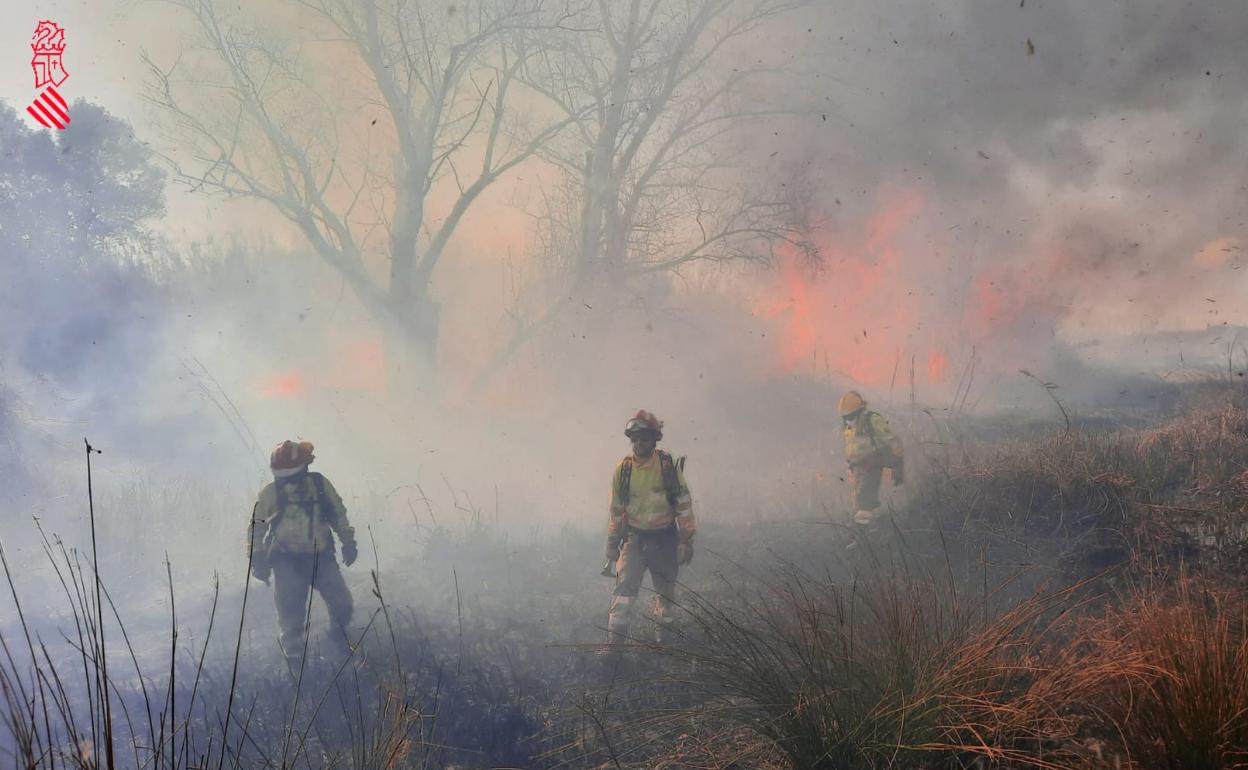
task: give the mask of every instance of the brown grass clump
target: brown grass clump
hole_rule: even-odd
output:
[[[787,765],[783,756],[770,741],[762,740],[753,732],[739,728],[731,728],[711,734],[706,734],[693,730],[678,735],[670,751],[648,762],[645,766],[650,770],[747,770],[785,770]]]
[[[853,770],[911,767],[963,769],[979,761],[980,766],[1057,768],[1081,766],[1087,753],[1080,741],[1082,697],[1143,664],[1137,653],[1112,659],[1089,656],[1086,646],[1067,644],[1076,606],[1075,589],[1051,594],[1038,593],[1000,614],[987,613],[983,602],[963,603],[954,591],[927,577],[887,576],[848,586],[788,573],[754,599],[740,598],[735,610],[694,600],[690,609],[699,631],[678,654],[695,662],[699,679],[717,693],[722,716],[773,740],[793,768]]]
[[[1009,540],[1024,538],[1036,548],[1048,543],[1063,552],[1077,577],[1135,558],[1137,564],[1201,562],[1235,569],[1245,563],[1242,543],[1248,538],[1242,520],[1248,504],[1248,411],[1231,400],[1186,414],[1154,429],[1095,433],[1074,431],[1044,438],[967,452],[963,460],[920,479],[915,514],[935,520],[944,531],[967,532]]]
[[[1148,769],[1216,770],[1248,767],[1248,598],[1242,591],[1183,575],[1171,586],[1155,586],[1132,593],[1101,616],[1086,621],[1086,638],[1107,666],[1123,660],[1144,661],[1144,670],[1134,667],[1106,681],[1104,687],[1085,696],[1111,728],[1102,736],[1108,745],[1116,745],[1133,768]]]

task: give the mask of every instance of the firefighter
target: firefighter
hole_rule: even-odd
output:
[[[902,444],[892,431],[887,420],[878,413],[867,409],[867,403],[858,391],[848,391],[841,396],[838,407],[843,422],[846,460],[850,469],[854,494],[854,521],[861,524],[870,523],[880,505],[879,494],[883,469],[889,468],[893,486],[904,483],[904,461]]]
[[[349,567],[358,557],[357,544],[341,498],[327,478],[307,468],[314,458],[312,443],[286,440],[273,450],[269,463],[275,479],[261,491],[253,513],[250,542],[253,576],[267,584],[272,574],[281,648],[289,663],[297,666],[303,657],[306,644],[305,631],[308,621],[310,591],[315,588],[326,605],[331,623],[330,642],[339,654],[346,655],[350,650],[347,628],[353,613],[353,598],[342,576],[335,554],[333,532],[341,542],[343,563]]]
[[[696,526],[689,489],[683,475],[683,458],[676,460],[667,452],[655,448],[661,437],[663,424],[650,412],[642,410],[626,423],[625,432],[633,451],[618,464],[612,479],[607,542],[608,573],[616,571],[616,583],[608,617],[608,643],[617,644],[628,641],[631,615],[645,572],[649,571],[656,598],[657,641],[662,644],[670,640],[678,568],[691,563]],[[610,563],[618,563],[618,570],[610,570]]]

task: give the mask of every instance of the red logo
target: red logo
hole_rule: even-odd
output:
[[[67,104],[54,87],[50,86],[32,104],[27,107],[27,111],[43,126],[50,128],[64,129],[70,122]]]
[[[63,83],[69,75],[64,66],[63,57],[65,48],[64,29],[52,21],[40,20],[37,25],[31,44],[33,55],[31,63],[35,78],[35,89],[44,89],[26,110],[42,125],[49,128],[64,129],[70,122],[67,103],[55,88]]]
[[[34,53],[31,64],[35,75],[35,88],[39,89],[50,83],[57,86],[62,84],[69,74],[64,68],[62,59],[65,46],[63,28],[51,21],[44,20],[39,22],[32,38],[31,46]]]

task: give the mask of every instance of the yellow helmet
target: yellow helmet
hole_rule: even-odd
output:
[[[838,404],[838,408],[842,417],[846,416],[858,411],[866,406],[866,402],[862,395],[856,391],[851,390],[843,394],[840,398]]]

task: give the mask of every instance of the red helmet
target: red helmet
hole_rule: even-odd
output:
[[[661,440],[663,423],[654,414],[643,409],[638,411],[635,416],[628,421],[624,432],[627,437],[632,438],[634,434],[645,432],[652,432],[656,441]]]
[[[270,466],[275,476],[279,478],[292,475],[302,470],[314,460],[313,443],[306,441],[297,442],[286,440],[274,448],[270,460]]]

